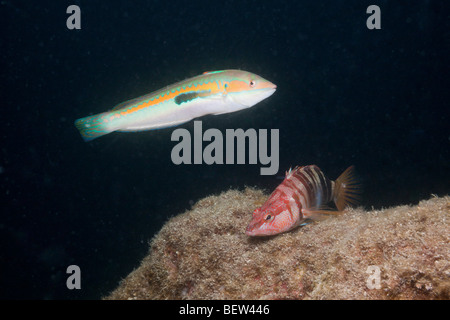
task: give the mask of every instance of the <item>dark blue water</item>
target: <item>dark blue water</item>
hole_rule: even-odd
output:
[[[193,2],[185,1],[1,1],[0,6],[1,82],[0,233],[1,259],[0,298],[67,299],[95,299],[107,294],[117,286],[118,282],[136,267],[148,251],[148,242],[168,218],[183,212],[194,202],[210,194],[248,185],[273,190],[281,181],[274,176],[259,176],[260,165],[174,165],[169,156],[175,143],[169,139],[174,128],[138,133],[113,133],[89,143],[83,141],[73,124],[75,119],[107,110],[116,104],[209,70],[242,69],[256,73],[277,84],[278,88],[274,95],[252,108],[240,112],[202,118],[204,128],[280,129],[280,175],[291,166],[316,164],[333,180],[348,166],[354,163],[365,186],[363,205],[368,209],[415,203],[433,194],[444,195],[449,192],[450,171],[449,86],[450,10],[445,1],[354,1],[337,3],[254,1]],[[82,274],[81,290],[66,289],[66,267],[72,264],[80,266]],[[68,30],[66,8],[73,3],[81,7],[81,30]],[[368,30],[366,9],[372,3],[381,7],[381,30]],[[181,126],[193,132],[191,122]]]

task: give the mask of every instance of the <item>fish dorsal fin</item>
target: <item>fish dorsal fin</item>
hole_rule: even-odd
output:
[[[115,111],[126,107],[127,106],[132,104],[138,101],[139,100],[141,100],[141,97],[137,98],[136,98],[128,100],[124,102],[120,103],[112,108],[110,111]]]
[[[287,171],[286,172],[285,177],[289,178],[293,175],[295,174],[303,168],[305,167],[303,166],[295,166],[293,169],[292,167]]]
[[[211,74],[215,74],[225,72],[222,70],[218,71],[209,71],[203,72],[203,75]]]

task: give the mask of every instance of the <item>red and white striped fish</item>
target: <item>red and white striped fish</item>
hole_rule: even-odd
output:
[[[359,202],[360,188],[359,183],[355,177],[353,165],[348,168],[340,175],[336,181],[330,181],[316,165],[308,165],[310,166],[297,167],[287,172],[284,181],[276,188],[264,205],[254,211],[252,219],[246,229],[246,234],[250,236],[264,236],[273,235],[291,230],[300,225],[309,219],[314,220],[332,214],[340,214],[347,206],[355,205]],[[324,206],[333,201],[338,209],[336,210],[324,209]]]

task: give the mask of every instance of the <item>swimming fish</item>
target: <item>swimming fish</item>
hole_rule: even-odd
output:
[[[250,107],[267,98],[275,92],[276,85],[255,74],[240,70],[226,70],[206,72],[201,75],[179,82],[149,94],[124,102],[116,106],[110,111],[75,120],[75,125],[86,142],[115,131],[130,132],[164,128],[176,126],[189,121],[195,118],[210,114],[216,115],[238,111]]]
[[[267,236],[289,231],[300,225],[304,224],[308,219],[315,220],[327,215],[340,214],[347,206],[359,204],[360,185],[354,174],[354,167],[350,166],[334,181],[329,180],[316,165],[310,165],[297,168],[287,171],[284,181],[277,187],[264,204],[253,212],[252,220],[248,225],[246,229],[246,234],[250,236]],[[332,210],[324,207],[324,206],[333,201],[338,210]]]

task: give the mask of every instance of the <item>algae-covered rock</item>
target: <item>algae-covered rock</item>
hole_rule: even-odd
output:
[[[347,210],[344,214],[298,228],[288,233],[270,237],[252,238],[245,235],[245,229],[253,210],[268,198],[262,191],[248,188],[244,191],[231,191],[202,199],[189,211],[170,219],[151,242],[149,255],[143,260],[141,266],[124,279],[119,286],[107,299],[449,299],[450,294],[449,229],[450,197],[434,198],[421,202],[414,206],[401,206],[384,210],[364,211],[360,209]]]

